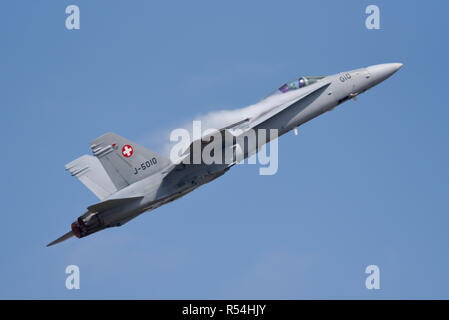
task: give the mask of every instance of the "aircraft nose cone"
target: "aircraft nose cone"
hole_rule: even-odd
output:
[[[387,64],[382,64],[370,66],[367,69],[375,83],[379,83],[387,79],[388,78],[400,69],[403,65],[402,63],[389,63]]]

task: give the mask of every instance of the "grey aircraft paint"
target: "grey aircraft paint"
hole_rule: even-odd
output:
[[[90,146],[95,156],[85,155],[66,165],[66,169],[90,189],[102,201],[93,205],[71,225],[71,231],[46,246],[50,246],[74,236],[81,238],[106,228],[123,225],[143,212],[153,210],[162,205],[179,198],[200,186],[217,178],[227,172],[236,162],[226,161],[222,164],[174,164],[168,159],[113,133],[108,133],[92,141]],[[250,118],[243,117],[236,123],[220,130],[222,134],[240,134],[250,129],[261,130],[277,129],[280,136],[349,100],[387,79],[403,66],[400,62],[372,66],[323,77],[303,77],[287,83],[273,93],[259,102],[269,106],[262,113]],[[245,158],[257,152],[257,148],[243,151]],[[193,145],[185,152],[191,157]],[[223,148],[233,148],[233,145],[223,145]]]

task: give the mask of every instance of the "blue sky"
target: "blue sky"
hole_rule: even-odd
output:
[[[398,1],[191,1],[152,2],[146,1],[3,1],[0,5],[0,103],[1,107],[0,130],[4,142],[1,163],[2,216],[0,278],[0,298],[98,298],[195,299],[260,298],[287,299],[310,298],[449,298],[449,233],[449,173],[447,72],[449,51],[447,38],[449,5],[447,1],[408,2]],[[44,245],[68,231],[71,222],[98,199],[63,169],[65,164],[89,151],[88,142],[110,130],[158,151],[168,139],[166,132],[198,116],[214,110],[239,108],[254,103],[285,81],[300,75],[324,75],[385,62],[402,62],[405,66],[390,79],[361,96],[357,103],[351,101],[299,128],[299,136],[287,134],[279,140],[279,172],[272,176],[259,176],[257,165],[236,166],[224,176],[181,199],[135,219],[123,227],[110,229],[80,240],[74,238],[50,249]],[[81,290],[65,289],[65,267],[73,263],[81,267]],[[65,30],[65,7],[71,3],[80,6],[81,30]],[[381,30],[365,29],[365,7],[376,3],[381,9]],[[380,266],[380,291],[365,289],[365,267],[371,264]]]

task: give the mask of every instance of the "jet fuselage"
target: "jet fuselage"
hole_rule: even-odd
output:
[[[178,198],[192,191],[198,187],[217,178],[226,172],[233,164],[224,163],[207,165],[201,164],[171,164],[162,170],[142,179],[119,190],[103,201],[109,201],[110,205],[106,204],[96,209],[90,209],[72,224],[72,232],[51,243],[51,245],[64,240],[73,233],[78,237],[83,237],[105,228],[122,225],[145,211],[149,211]],[[391,63],[372,66],[340,73],[320,78],[317,82],[290,92],[281,93],[288,99],[281,102],[288,106],[255,126],[254,130],[265,130],[276,129],[279,137],[316,117],[357,96],[388,78],[403,66],[399,63]],[[277,97],[270,96],[258,102],[266,104],[273,100],[273,108],[278,107],[275,102]],[[250,156],[258,151],[256,147],[245,151],[243,158]],[[309,93],[303,98],[297,98],[302,96],[307,89]],[[136,199],[131,201],[121,202],[120,199]],[[98,212],[91,212],[90,210],[102,210]],[[270,137],[267,133],[267,143]]]

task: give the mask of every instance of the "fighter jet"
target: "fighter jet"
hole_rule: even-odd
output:
[[[236,144],[237,138],[250,130],[277,130],[278,137],[292,130],[297,134],[297,127],[349,100],[354,99],[360,94],[387,79],[402,67],[402,63],[390,63],[371,66],[327,76],[307,76],[299,77],[284,84],[256,104],[264,105],[260,110],[249,117],[242,115],[242,120],[215,131],[218,136],[232,136],[231,143],[221,143],[216,147],[232,151],[223,153],[232,156],[215,163],[190,163],[186,160],[175,164],[171,160],[113,133],[107,133],[91,142],[90,147],[94,155],[84,155],[66,165],[66,170],[76,177],[99,198],[100,202],[87,207],[87,211],[71,224],[71,231],[46,246],[51,246],[74,236],[82,238],[104,229],[123,225],[144,212],[153,210],[184,195],[224,174],[238,161]],[[195,146],[200,146],[196,150],[201,150],[206,145],[213,142],[215,135],[209,135],[193,142],[182,154],[190,160],[195,156]],[[257,143],[255,148],[240,149],[240,158],[246,158],[257,152],[261,144]]]

